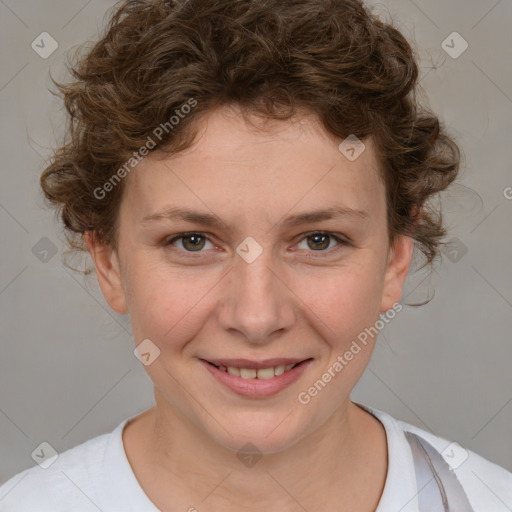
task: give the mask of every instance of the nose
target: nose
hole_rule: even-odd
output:
[[[284,272],[278,263],[272,261],[270,249],[259,255],[255,260],[249,263],[237,254],[233,268],[227,277],[219,317],[219,321],[222,328],[253,344],[263,344],[273,341],[280,331],[281,335],[292,326],[295,320],[294,296],[288,283]]]

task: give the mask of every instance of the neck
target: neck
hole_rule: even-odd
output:
[[[236,453],[218,444],[197,427],[168,407],[159,407],[159,398],[156,393],[157,405],[142,415],[138,425],[133,425],[131,438],[127,427],[124,434],[125,448],[135,474],[146,493],[158,507],[167,510],[166,504],[182,503],[182,510],[233,510],[254,510],[254,503],[261,511],[265,507],[287,511],[320,509],[323,500],[327,509],[345,509],[341,506],[344,502],[348,510],[374,511],[383,490],[387,468],[387,447],[384,428],[374,417],[348,400],[318,429],[282,452],[265,454],[258,459],[248,459],[244,465]]]

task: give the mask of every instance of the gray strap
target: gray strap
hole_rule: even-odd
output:
[[[404,432],[409,443],[413,457],[418,489],[418,500],[420,512],[474,512],[464,491],[454,472],[435,448],[422,438],[410,432]]]

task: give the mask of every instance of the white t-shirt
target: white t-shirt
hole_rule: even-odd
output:
[[[126,418],[111,433],[100,435],[64,452],[46,469],[37,465],[17,474],[0,487],[0,512],[159,512],[140,486],[127,459],[122,440],[123,427],[133,418]],[[418,490],[411,450],[403,432],[408,431],[418,435],[438,450],[451,465],[475,512],[510,512],[512,508],[512,473],[470,451],[466,451],[444,439],[401,421],[396,420],[386,413],[366,406],[360,405],[380,420],[386,430],[388,449],[388,470],[384,490],[376,512],[418,512]],[[458,459],[454,464],[447,456]]]

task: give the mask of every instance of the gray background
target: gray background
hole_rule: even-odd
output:
[[[512,207],[512,178],[509,141],[512,112],[512,69],[510,63],[512,1],[395,0],[373,4],[384,17],[392,16],[407,36],[414,37],[422,68],[422,87],[429,102],[463,147],[464,157],[459,186],[441,199],[455,240],[430,278],[423,272],[410,276],[405,291],[405,302],[421,301],[436,291],[433,301],[418,309],[406,307],[381,333],[376,351],[352,398],[463,445],[512,471],[512,380],[510,366],[512,347],[510,332],[512,313],[511,231]],[[57,80],[65,78],[63,63],[67,50],[95,37],[112,2],[104,0],[28,1],[5,0],[0,2],[2,55],[0,88],[2,185],[0,195],[1,257],[0,280],[0,484],[16,472],[35,464],[29,454],[44,440],[59,452],[114,428],[121,420],[145,410],[153,404],[152,385],[132,351],[134,347],[128,318],[108,310],[93,276],[88,280],[62,266],[64,239],[52,213],[43,208],[38,182],[43,163],[63,131],[63,105],[49,93],[49,69]],[[33,40],[46,30],[60,45],[50,57],[44,60],[30,47]],[[459,58],[449,57],[440,44],[455,30],[470,44]]]

